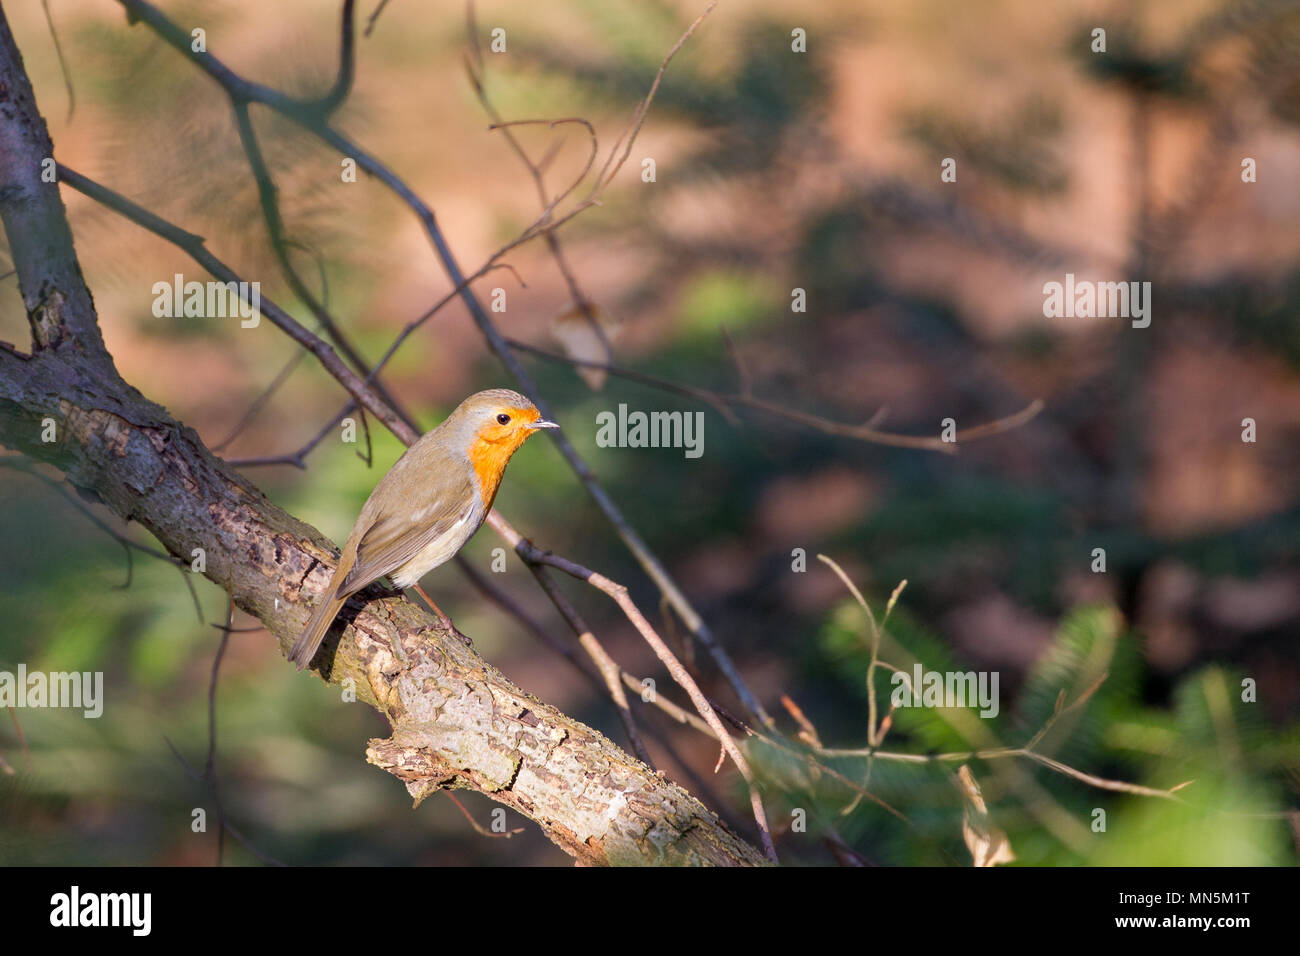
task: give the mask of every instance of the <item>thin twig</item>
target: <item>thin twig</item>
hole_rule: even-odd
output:
[[[863,425],[854,425],[791,409],[757,397],[748,391],[725,393],[662,378],[613,364],[555,353],[515,339],[505,339],[511,348],[554,362],[580,367],[597,369],[656,389],[707,403],[733,422],[738,421],[730,408],[747,408],[789,422],[828,434],[884,445],[956,454],[960,443],[1012,430],[1025,424],[1039,414],[1045,406],[1041,399],[1036,399],[1019,412],[1001,419],[957,431],[950,442],[938,437],[912,436],[880,431],[873,427],[874,418]]]
[[[209,251],[201,237],[181,229],[98,183],[59,163],[57,167],[59,180],[181,248],[209,273],[224,282],[235,283],[248,303],[252,304],[252,293],[243,293],[248,287],[233,270]],[[313,334],[268,297],[260,296],[261,314],[314,356],[363,408],[371,412],[408,445],[418,438],[417,432],[404,421],[354,372],[342,362],[331,346],[318,336]]]
[[[70,73],[52,17],[49,5],[49,0],[41,0],[41,4],[54,47],[61,74],[63,78],[68,97],[68,109],[66,121],[71,123],[75,110],[75,95]]]
[[[602,677],[588,658],[580,655],[570,646],[556,637],[516,600],[460,555],[455,560],[469,581],[486,597],[518,621],[549,648],[571,664],[592,686],[595,690],[603,695],[607,689]],[[708,736],[716,738],[710,726],[695,714],[678,706],[661,692],[657,691],[647,703],[657,708],[677,723],[687,725]],[[641,696],[644,691],[644,680],[619,667],[618,674],[624,686]]]
[[[483,827],[473,816],[451,790],[442,791],[450,798],[467,820],[475,831],[482,836],[490,838],[510,838],[516,834],[524,832],[524,828],[518,828],[501,832],[494,832]]]
[[[211,789],[218,816],[217,866],[221,866],[223,862],[224,850],[225,820],[224,807],[220,796],[219,785],[215,764],[217,744],[216,693],[220,667],[228,645],[235,609],[233,596],[228,601],[228,609],[225,628],[221,628],[221,636],[211,669],[208,691],[208,707],[209,741],[208,751],[204,769],[204,776]]]
[[[545,568],[537,564],[528,564],[529,568],[539,584],[578,638],[579,642],[598,669],[604,681],[606,689],[613,700],[633,748],[638,757],[650,767],[655,765],[645,746],[631,711],[621,679],[621,669],[605,649],[576,609],[554,582]]]
[[[238,829],[232,823],[226,822],[223,828],[256,858],[265,865],[282,866],[286,864],[261,850]],[[184,771],[190,778],[201,785],[207,786],[205,778],[192,767],[172,741],[165,734],[163,738]]]
[[[367,20],[364,36],[368,38],[373,30],[377,20],[388,4],[390,0],[381,0],[378,4]]]
[[[541,162],[534,162],[513,132],[512,126],[545,124],[553,131],[557,125],[569,123],[582,124],[587,130],[591,140],[591,155],[587,164],[588,170],[594,161],[598,148],[597,134],[591,123],[582,118],[569,118],[551,121],[539,120],[527,120],[504,122],[487,95],[483,74],[484,60],[478,44],[473,0],[467,6],[467,29],[471,51],[467,66],[472,84],[481,104],[493,122],[490,129],[501,130],[511,148],[530,172],[543,210],[553,209],[569,194],[567,190],[552,201],[548,199],[543,174],[543,163],[549,163],[549,155]],[[600,343],[606,355],[612,356],[612,345],[588,298],[580,287],[564,256],[557,234],[553,230],[545,232],[545,240],[551,255],[569,288],[572,299]],[[579,181],[575,180],[569,190],[576,189]]]
[[[351,92],[355,73],[354,34],[353,12],[355,0],[344,0],[342,11],[340,50],[340,60],[335,82],[332,88],[312,105],[326,117],[339,108]],[[372,21],[378,14],[378,9],[372,16]]]
[[[259,201],[275,255],[283,275],[294,293],[310,311],[329,338],[353,367],[364,376],[374,390],[413,429],[418,430],[416,424],[402,409],[383,384],[371,374],[368,365],[323,303],[313,294],[292,264],[282,216],[279,206],[277,189],[252,124],[248,104],[235,99],[232,93],[231,101],[241,144],[254,176],[258,191]]]
[[[24,766],[26,770],[30,771],[30,749],[15,707],[11,705],[6,708],[10,715],[24,760]]]

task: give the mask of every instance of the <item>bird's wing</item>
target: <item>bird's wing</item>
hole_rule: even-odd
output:
[[[466,538],[474,531],[484,515],[479,494],[470,477],[466,475],[457,480],[446,478],[438,496],[423,503],[402,502],[410,510],[399,514],[390,512],[379,514],[363,534],[358,544],[355,564],[344,579],[338,590],[339,595],[351,594],[378,579],[399,569],[428,545],[443,536],[462,530]]]

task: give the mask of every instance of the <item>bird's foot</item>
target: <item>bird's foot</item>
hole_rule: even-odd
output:
[[[451,619],[423,589],[420,585],[416,584],[414,588],[438,617],[445,630],[456,635],[467,647],[473,647],[472,640],[457,629]]]

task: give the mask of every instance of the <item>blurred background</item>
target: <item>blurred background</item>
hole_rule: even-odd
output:
[[[889,620],[886,661],[1000,674],[1002,710],[993,721],[941,709],[898,711],[885,747],[917,754],[1028,741],[1054,709],[1110,676],[1042,742],[1045,753],[1091,774],[1163,788],[1193,779],[1181,803],[1104,790],[1024,762],[973,761],[991,815],[1023,864],[1293,864],[1300,832],[1300,641],[1300,9],[1292,2],[823,2],[724,0],[672,62],[628,163],[602,199],[559,233],[575,277],[606,319],[618,365],[721,392],[739,387],[724,328],[763,399],[837,421],[923,436],[1006,417],[1041,397],[1046,410],[1020,429],[963,444],[957,456],[868,444],[743,411],[733,423],[708,406],[612,376],[597,389],[568,365],[522,354],[573,443],[686,590],[785,733],[799,730],[779,698],[797,703],[826,747],[865,747],[870,626],[818,552],[836,559],[878,613],[901,580],[908,582]],[[209,681],[226,595],[195,575],[196,603],[178,569],[138,553],[129,579],[123,548],[45,482],[0,469],[0,669],[104,671],[105,714],[20,709],[0,721],[0,863],[211,865],[218,855],[209,794],[190,774],[207,760]],[[482,837],[443,794],[413,812],[403,788],[364,761],[366,739],[387,733],[381,716],[287,666],[263,630],[232,633],[216,694],[219,786],[227,817],[258,853],[228,839],[226,863],[566,865],[568,858],[513,813],[510,839]],[[109,1],[50,0],[67,82],[41,4],[6,5],[60,160],[187,229],[306,325],[317,325],[279,271],[226,97],[213,82]],[[154,282],[210,278],[175,248],[64,188],[82,266],[121,375],[234,460],[296,451],[332,419],[346,396],[307,359],[241,429],[248,408],[294,357],[295,347],[268,323],[154,317]],[[538,216],[538,191],[466,80],[464,7],[393,0],[358,47],[356,86],[336,122],[431,204],[463,267],[471,271]],[[253,108],[299,269],[369,362],[450,288],[415,217],[374,181],[343,182],[338,155],[282,119]],[[595,125],[604,159],[668,50],[704,5],[654,0],[478,5],[486,92],[506,120],[583,116]],[[788,753],[753,747],[784,862],[968,865],[954,768],[840,757],[816,771]],[[303,0],[167,3],[162,10],[240,74],[300,96],[323,93],[336,70],[338,4]],[[496,506],[534,540],[624,582],[664,632],[682,633],[551,444],[539,439],[517,455]],[[524,689],[627,744],[611,705],[562,658],[489,603],[449,564],[423,582],[485,656]],[[513,385],[458,302],[416,332],[388,366],[384,382],[428,429],[473,389]],[[400,444],[374,426],[372,468],[335,434],[310,454],[308,471],[278,465],[245,470],[273,500],[340,542]],[[501,270],[475,283],[484,300],[506,289],[505,335],[561,353],[572,294],[540,241],[507,254],[526,287]],[[657,765],[752,839],[752,823],[730,765],[715,777],[716,744],[633,702]],[[1153,282],[1153,321],[1043,317],[1043,284],[1065,277]],[[705,412],[704,452],[597,447],[595,416],[618,407]],[[616,660],[685,703],[648,649],[603,597],[564,583]],[[554,193],[581,171],[590,141],[577,126],[517,130]],[[569,633],[513,554],[494,580],[565,642]],[[0,299],[0,338],[27,348],[28,328],[12,274]],[[734,708],[734,696],[701,648],[692,657],[708,694]],[[485,529],[464,552],[486,574],[500,541]],[[485,827],[495,803],[460,791],[463,806]],[[209,807],[208,833],[191,832],[193,808]],[[854,795],[863,784],[906,819]],[[957,182],[940,182],[941,160],[956,158]],[[506,30],[506,53],[485,48],[496,27]],[[806,290],[807,312],[791,312],[791,289]],[[807,53],[791,52],[792,29],[806,30]],[[1095,27],[1106,29],[1107,53],[1091,52]],[[143,544],[149,535],[92,511]],[[789,832],[794,809],[806,812],[807,832]]]

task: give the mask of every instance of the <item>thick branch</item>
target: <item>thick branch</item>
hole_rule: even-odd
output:
[[[45,124],[36,107],[33,92],[8,24],[0,10],[0,118],[5,132],[0,138],[0,209],[7,234],[22,241],[11,241],[11,252],[32,334],[34,349],[56,348],[66,342],[100,363],[108,357],[81,274],[54,174],[53,147]]]

